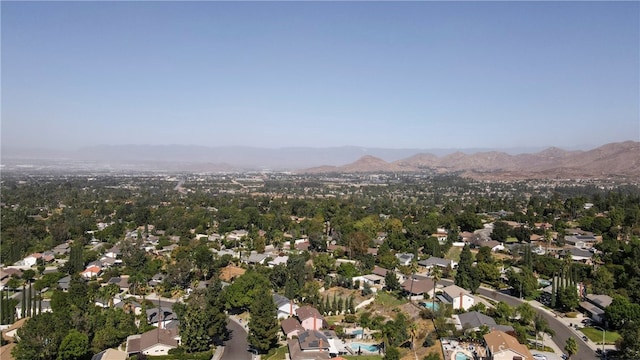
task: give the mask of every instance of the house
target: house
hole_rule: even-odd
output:
[[[100,267],[93,265],[95,266],[90,266],[80,273],[81,276],[86,279],[91,279],[98,276],[102,271]]]
[[[402,288],[403,292],[409,296],[413,300],[420,300],[425,299],[425,293],[428,299],[428,293],[434,289],[434,283],[432,279],[412,276],[412,277],[408,279],[402,283]]]
[[[425,267],[428,271],[429,270],[435,267],[445,268],[445,269],[450,267],[452,269],[456,267],[457,267],[457,262],[437,257],[432,256],[429,258],[424,260],[418,261],[418,264]]]
[[[592,262],[592,258],[594,253],[590,251],[575,247],[569,247],[571,248],[564,249],[563,252],[565,254],[570,255],[572,260],[575,261],[582,262],[586,264],[591,264]]]
[[[160,273],[157,273],[149,280],[148,285],[153,288],[154,288],[158,285],[164,282],[164,281],[166,277],[164,274]]]
[[[119,246],[117,245],[115,246],[114,246],[103,255],[106,257],[108,257],[116,259],[117,258],[121,257],[121,251]]]
[[[334,331],[327,330],[319,331],[307,330],[300,333],[297,339],[292,339],[288,340],[289,356],[290,360],[313,360],[336,359],[340,355],[348,353],[341,340],[339,340]]]
[[[91,360],[126,360],[128,356],[127,352],[114,349],[109,349],[102,351],[92,357]]]
[[[230,265],[228,265],[220,270],[220,272],[219,276],[220,280],[227,282],[231,282],[236,278],[242,275],[246,272],[246,270],[242,268]]]
[[[288,340],[296,336],[305,331],[305,330],[297,319],[292,317],[281,320],[281,327]]]
[[[34,266],[37,262],[39,260],[42,258],[42,254],[40,253],[33,253],[24,258],[22,262],[24,266],[30,267]]]
[[[453,317],[455,321],[455,325],[457,330],[472,330],[476,331],[482,327],[482,326],[486,326],[490,329],[503,331],[507,333],[516,333],[513,327],[506,325],[498,325],[493,318],[476,311],[472,312],[465,313],[459,314],[454,314]]]
[[[35,307],[31,308],[31,311],[36,314],[48,312],[52,312],[50,300],[45,299],[40,302],[42,303],[37,303]],[[22,304],[18,303],[15,307],[16,317],[18,319],[22,318]],[[29,317],[32,315],[28,314],[29,308],[29,304],[27,304],[26,312],[25,317]]]
[[[329,340],[321,331],[308,330],[300,333],[297,339],[291,339],[287,342],[289,350],[290,360],[322,360],[331,358]]]
[[[125,291],[129,290],[129,285],[130,287],[129,280],[129,276],[127,275],[117,277],[113,277],[108,280],[107,285],[110,284],[115,284],[119,287],[120,291]]]
[[[326,327],[326,323],[324,317],[320,314],[318,310],[310,306],[303,306],[295,310],[296,315],[301,323],[302,327],[307,330],[317,330]]]
[[[363,288],[365,283],[369,285],[369,286],[380,285],[384,284],[384,282],[385,278],[381,276],[374,274],[366,274],[368,275],[359,276],[352,278],[353,282],[358,281],[360,282],[360,286],[361,290]]]
[[[398,260],[398,264],[401,266],[406,266],[410,265],[412,260],[413,260],[415,255],[411,253],[399,253],[395,255]]]
[[[225,235],[225,240],[230,241],[238,241],[247,236],[248,236],[248,231],[246,230],[235,230]]]
[[[573,235],[569,236],[565,236],[564,239],[565,244],[571,245],[578,248],[591,248],[597,242],[597,238],[593,235]]]
[[[268,255],[263,253],[264,254],[257,253],[252,251],[248,256],[243,257],[242,261],[249,264],[263,264]]]
[[[58,280],[58,286],[62,291],[67,292],[69,288],[69,285],[71,280],[71,276],[69,275],[68,275]]]
[[[295,315],[295,311],[300,307],[295,304],[289,299],[279,294],[273,294],[273,299],[277,309],[277,315],[279,319],[287,318]]]
[[[596,322],[603,323],[605,319],[605,310],[611,303],[613,299],[607,295],[603,295],[587,294],[585,297],[585,301],[580,302],[578,305],[588,313],[590,318]]]
[[[174,320],[177,320],[177,316],[173,312],[171,308],[154,307],[156,308],[147,309],[146,311],[148,324],[162,328],[168,328],[168,324]]]
[[[494,360],[512,360],[516,359],[521,360],[533,360],[533,356],[525,345],[520,344],[516,338],[502,331],[495,330],[483,336],[486,346],[488,358]]]
[[[478,238],[471,240],[471,244],[475,246],[477,248],[485,247],[485,246],[490,248],[492,252],[503,251],[505,250],[504,244],[495,240],[483,240]]]
[[[166,329],[156,328],[142,334],[132,335],[127,337],[126,346],[126,351],[129,356],[139,354],[150,356],[168,355],[168,351],[179,346],[180,341],[177,328]]]
[[[459,309],[467,310],[474,305],[475,301],[474,297],[467,290],[462,288],[455,285],[451,285],[442,289],[443,294],[440,298],[441,301],[452,304],[454,310]]]
[[[270,266],[271,268],[277,265],[286,265],[287,262],[289,257],[287,256],[278,256],[271,260],[267,263],[269,268]]]
[[[373,270],[372,273],[376,275],[380,276],[384,278],[389,270],[386,269],[375,265]]]
[[[446,229],[442,228],[437,228],[437,229],[436,233],[434,233],[430,236],[437,238],[437,239],[441,245],[446,243],[448,235],[448,231]]]

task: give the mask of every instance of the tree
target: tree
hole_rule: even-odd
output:
[[[622,329],[627,323],[632,321],[636,322],[640,322],[640,304],[632,303],[625,297],[619,296],[615,296],[610,305],[605,308],[605,317],[608,325],[614,329]]]
[[[577,292],[577,288],[574,286],[569,286],[564,288],[563,288],[558,291],[558,298],[557,305],[561,310],[565,311],[569,311],[573,310],[577,308],[579,303],[579,297]]]
[[[383,360],[400,360],[400,354],[399,350],[395,347],[394,347],[391,346],[386,348],[385,354],[383,358]]]
[[[278,333],[279,329],[278,324],[276,306],[270,293],[267,287],[262,287],[256,294],[250,309],[251,317],[249,323],[249,328],[248,341],[252,347],[261,353],[265,353],[270,349],[276,345],[278,338]]]
[[[52,360],[56,359],[58,349],[66,333],[66,328],[65,324],[60,322],[58,318],[53,313],[45,312],[34,317],[28,320],[22,328],[18,329],[17,334],[20,339],[13,352],[14,357],[18,360],[31,360],[35,359],[46,360]]]
[[[455,278],[455,284],[462,288],[471,290],[473,293],[478,288],[479,284],[479,274],[476,268],[473,267],[473,260],[469,245],[467,243],[463,248],[460,255],[460,259],[457,270]]]
[[[576,341],[574,337],[569,337],[566,342],[565,347],[564,345],[564,350],[567,354],[569,358],[570,359],[573,355],[577,353],[578,349],[578,346]]]
[[[520,319],[519,318],[520,323],[524,325],[528,325],[533,321],[536,314],[536,313],[533,307],[527,302],[524,302],[517,306],[516,311],[519,315]]]
[[[227,308],[231,308],[246,309],[250,307],[253,301],[261,289],[271,289],[270,284],[265,276],[253,270],[249,270],[244,274],[240,276],[229,286],[225,290],[225,299]]]
[[[72,329],[63,339],[58,350],[57,360],[76,360],[83,359],[89,352],[89,340],[87,335],[82,333],[75,329]]]
[[[206,351],[210,349],[212,343],[216,342],[220,343],[227,335],[226,325],[227,317],[223,311],[224,307],[224,301],[221,295],[221,285],[219,280],[214,280],[214,282],[208,289],[194,292],[189,298],[185,306],[174,308],[180,320],[180,332],[183,346],[187,352],[197,352]]]
[[[434,284],[433,288],[432,301],[432,309],[435,309],[435,300],[436,296],[435,295],[438,281],[440,280],[442,276],[442,272],[439,266],[434,266],[431,271],[431,275],[433,279],[433,284]]]
[[[495,221],[491,236],[492,239],[501,242],[507,241],[506,240],[509,234],[511,228],[506,222],[502,221]]]
[[[597,294],[612,295],[614,290],[615,280],[614,275],[604,266],[599,266],[595,272],[594,272],[592,284],[592,293]]]
[[[536,337],[536,346],[537,348],[537,343],[538,335],[541,334],[543,338],[545,333],[550,335],[552,336],[554,335],[554,331],[550,328],[547,322],[542,315],[538,314],[536,314],[533,320],[534,326],[534,330]]]
[[[393,271],[387,271],[386,275],[385,276],[385,286],[388,290],[392,292],[396,292],[400,290],[401,289],[401,285],[396,275]]]
[[[640,358],[640,341],[637,340],[640,338],[640,322],[636,321],[631,321],[624,326],[620,331],[621,337],[616,344],[617,348],[622,350],[628,359],[636,359]]]

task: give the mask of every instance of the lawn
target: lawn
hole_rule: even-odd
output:
[[[375,303],[385,307],[396,307],[404,304],[408,302],[405,298],[399,299],[393,295],[383,291],[382,291],[377,294],[375,301],[374,300]]]
[[[282,360],[286,359],[286,355],[288,351],[288,347],[287,346],[283,346],[273,350],[273,349],[266,355],[262,355],[264,356],[260,357],[266,360]]]
[[[581,329],[580,329],[589,339],[595,343],[600,344],[602,343],[602,331],[596,328],[590,327],[586,327]],[[616,340],[621,337],[617,332],[611,331],[605,331],[605,344],[615,344]]]
[[[462,248],[458,247],[451,247],[445,258],[453,260],[456,262],[459,262],[460,258],[460,254],[462,250]]]

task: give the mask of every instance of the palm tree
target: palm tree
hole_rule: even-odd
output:
[[[409,326],[409,329],[411,333],[412,338],[411,339],[411,349],[414,350],[414,354],[415,353],[414,340],[416,336],[416,333],[418,329],[418,326],[416,322],[412,322]]]
[[[116,284],[112,283],[102,288],[103,290],[103,295],[108,299],[108,303],[110,308],[113,307],[114,299],[115,295],[119,294],[120,292],[120,287]]]
[[[538,337],[539,333],[543,332],[545,327],[547,326],[547,322],[546,321],[540,314],[536,314],[536,315],[533,320],[534,331],[536,338],[536,349],[538,346]]]
[[[569,359],[575,354],[577,353],[578,349],[577,343],[574,337],[569,337],[566,342],[564,349],[567,354]]]
[[[432,303],[432,311],[435,311],[435,301],[436,295],[435,297],[436,291],[437,283],[441,278],[442,274],[441,270],[438,266],[434,266],[431,272],[431,275],[433,279],[434,286],[433,290]]]

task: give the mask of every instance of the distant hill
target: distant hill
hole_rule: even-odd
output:
[[[349,172],[367,173],[372,172],[413,172],[431,170],[440,173],[457,173],[467,176],[479,178],[539,178],[562,177],[596,177],[611,176],[640,177],[640,142],[627,141],[627,142],[609,144],[587,151],[568,151],[553,147],[544,150],[537,153],[512,155],[502,152],[491,151],[468,154],[461,152],[456,152],[440,157],[430,154],[420,153],[407,158],[391,162],[369,156],[365,156],[352,163],[337,167],[317,167],[300,171],[304,173]]]
[[[511,149],[499,151],[495,149],[401,149],[367,148],[351,146],[323,148],[298,147],[278,148],[185,146],[181,145],[130,145],[94,146],[72,151],[52,151],[45,149],[1,149],[3,169],[22,168],[30,164],[36,164],[42,169],[109,169],[161,171],[218,172],[251,171],[255,170],[294,171],[301,173],[333,173],[410,172],[455,173],[470,177],[492,179],[570,177],[602,177],[607,176],[640,177],[640,143],[632,141],[608,144],[591,150],[564,150],[556,147],[534,149],[528,152],[524,149]]]

